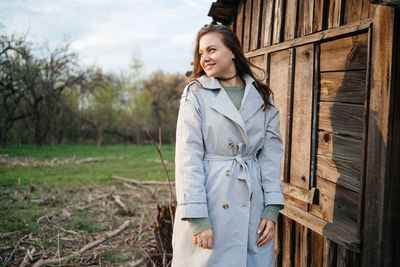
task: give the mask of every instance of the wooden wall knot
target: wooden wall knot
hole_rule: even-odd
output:
[[[323,136],[323,138],[324,142],[328,143],[330,141],[331,137],[331,135],[329,133],[325,133]]]
[[[307,58],[308,56],[309,58],[310,54],[309,50],[305,50],[303,53]]]
[[[347,56],[349,62],[352,58],[353,58],[356,53],[358,49],[358,46],[353,44]]]

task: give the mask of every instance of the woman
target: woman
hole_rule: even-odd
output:
[[[273,243],[274,222],[283,203],[283,193],[280,178],[281,160],[283,152],[279,126],[279,113],[272,100],[270,88],[255,78],[250,66],[255,67],[245,58],[236,35],[228,27],[220,25],[209,25],[200,30],[197,37],[194,54],[194,68],[191,78],[182,95],[178,118],[176,144],[175,173],[178,206],[176,212],[173,236],[173,259],[172,266],[193,266],[243,267],[274,266]]]

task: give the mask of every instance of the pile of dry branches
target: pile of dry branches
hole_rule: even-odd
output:
[[[99,158],[86,158],[78,160],[77,160],[75,156],[67,158],[60,158],[56,157],[51,159],[52,160],[38,160],[32,157],[24,157],[20,156],[14,157],[9,157],[8,154],[0,154],[0,167],[1,165],[12,166],[27,166],[42,167],[58,165],[63,164],[78,164],[94,162],[101,161],[101,159]]]
[[[116,183],[108,188],[94,187],[83,188],[74,193],[75,199],[56,199],[54,196],[50,199],[23,197],[24,201],[28,201],[42,206],[45,211],[43,216],[37,219],[37,224],[41,226],[40,231],[17,237],[18,241],[15,246],[7,244],[0,248],[0,263],[4,266],[10,265],[15,266],[89,266],[93,265],[100,266],[116,265],[133,266],[169,266],[172,258],[172,250],[171,241],[176,199],[173,193],[173,184],[170,180],[161,152],[161,128],[159,134],[159,144],[157,145],[151,135],[147,132],[160,157],[160,162],[165,172],[167,182],[153,181],[138,181],[123,177],[113,176]],[[100,226],[106,231],[91,231],[91,225],[87,225],[78,229],[71,227],[71,221],[78,212],[88,212],[83,216],[90,217],[90,223]],[[99,159],[93,158],[77,161],[73,158],[67,158],[68,163],[72,161],[77,164],[88,162],[98,161]],[[3,239],[15,240],[15,232],[6,233],[0,232]],[[65,159],[54,159],[48,164],[55,164],[64,163]],[[115,260],[114,254],[124,258]],[[37,162],[28,160],[28,164],[36,164]],[[19,198],[17,191],[14,200]]]
[[[19,237],[16,246],[0,246],[2,253],[0,261],[3,265],[18,266],[74,266],[78,265],[85,266],[95,265],[102,266],[116,265],[131,266],[168,266],[171,256],[170,240],[172,233],[172,223],[169,208],[168,201],[170,193],[166,183],[155,181],[142,182],[120,177],[114,177],[116,182],[108,188],[92,187],[77,192],[77,199],[72,199],[61,209],[50,209],[54,202],[43,199],[40,203],[47,212],[36,220],[43,230],[36,233],[30,233]],[[86,212],[94,224],[102,226],[103,231],[92,232],[85,229],[75,229],[71,227],[71,221],[77,212]],[[123,260],[119,262],[112,262],[113,254],[124,256]],[[12,237],[13,233],[0,233]],[[38,202],[37,198],[26,201]]]

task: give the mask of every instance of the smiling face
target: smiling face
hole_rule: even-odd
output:
[[[227,78],[232,76],[236,74],[236,69],[235,64],[233,60],[234,56],[233,52],[227,47],[226,47],[222,41],[222,35],[213,31],[202,36],[199,42],[199,48],[200,64],[207,76],[212,77]]]

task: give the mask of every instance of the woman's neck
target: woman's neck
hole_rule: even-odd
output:
[[[244,83],[242,79],[241,80],[240,76],[235,77],[234,79],[226,81],[220,80],[219,81],[222,86],[227,87],[231,87],[242,86]]]

